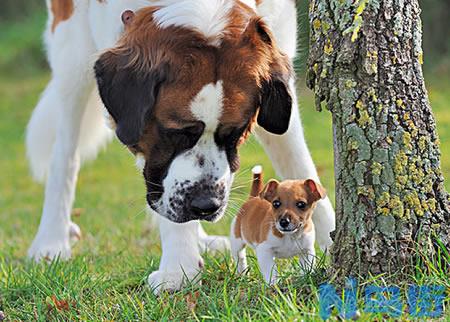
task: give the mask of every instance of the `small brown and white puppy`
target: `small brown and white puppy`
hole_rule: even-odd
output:
[[[263,188],[262,173],[262,166],[255,166],[253,170],[253,183],[249,199],[242,207],[231,225],[231,248],[232,254],[238,266],[238,272],[243,272],[247,267],[245,246],[249,245],[255,250],[261,271],[267,283],[271,285],[275,284],[277,279],[277,271],[274,258],[288,258],[299,255],[300,266],[303,271],[313,268],[315,257],[314,243],[315,239],[315,232],[312,217],[313,211],[318,200],[325,198],[326,192],[322,186],[311,179],[305,180],[287,180],[282,182],[272,179]]]

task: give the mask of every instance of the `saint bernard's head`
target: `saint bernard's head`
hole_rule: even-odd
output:
[[[177,1],[165,0],[166,4],[142,9],[135,13],[127,11],[122,16],[125,26],[124,33],[116,47],[102,54],[96,63],[95,68],[99,91],[105,106],[115,122],[117,136],[133,153],[145,160],[143,172],[147,188],[147,200],[149,205],[162,216],[179,223],[200,219],[210,221],[218,220],[224,212],[227,203],[234,174],[239,168],[238,147],[248,136],[255,122],[269,132],[282,135],[288,128],[291,110],[291,97],[287,83],[291,75],[291,68],[288,58],[279,51],[270,32],[265,24],[251,8],[236,0],[183,0]]]

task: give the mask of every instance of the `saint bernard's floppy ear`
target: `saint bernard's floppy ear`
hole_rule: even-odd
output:
[[[146,121],[147,121],[156,102],[159,89],[161,85],[165,80],[167,75],[167,65],[154,67],[149,70],[138,69],[129,64],[130,58],[125,54],[120,54],[110,51],[101,55],[97,61],[94,68],[99,90],[100,96],[106,108],[116,123],[116,132],[117,136],[122,143],[129,146],[137,144],[143,133]]]
[[[290,91],[288,82],[292,75],[292,67],[289,58],[280,52],[273,40],[273,37],[267,26],[260,20],[256,20],[256,31],[265,44],[270,47],[271,56],[270,72],[268,76],[262,81],[260,93],[260,107],[257,120],[259,125],[269,132],[280,135],[285,133],[289,127],[292,105],[292,97]]]
[[[260,107],[257,120],[259,125],[269,132],[280,135],[285,133],[289,127],[292,105],[292,99],[287,82],[279,75],[273,74],[270,79],[265,80],[262,86],[260,100]]]

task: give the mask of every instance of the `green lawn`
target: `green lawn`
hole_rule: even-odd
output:
[[[25,259],[26,251],[38,227],[43,196],[43,187],[33,182],[29,176],[24,147],[24,130],[32,109],[49,78],[49,72],[39,68],[43,58],[25,54],[34,45],[42,27],[42,16],[38,18],[23,29],[13,26],[0,35],[0,142],[3,152],[0,158],[0,307],[8,320],[184,320],[189,319],[236,320],[244,318],[251,320],[318,320],[318,285],[327,279],[322,269],[305,277],[300,277],[295,260],[282,262],[284,279],[276,289],[265,288],[258,273],[254,258],[250,259],[251,271],[248,276],[240,277],[235,274],[228,255],[212,257],[207,254],[202,287],[193,285],[180,292],[156,297],[146,288],[145,281],[149,273],[158,267],[160,248],[157,232],[150,230],[145,211],[144,184],[131,155],[115,141],[92,162],[84,166],[80,174],[75,208],[80,208],[81,215],[73,220],[81,226],[84,237],[74,248],[74,259],[68,262],[36,265]],[[308,142],[323,182],[333,200],[334,193],[331,120],[329,112],[317,113],[313,107],[313,97],[309,91],[300,87],[300,105]],[[447,106],[450,101],[450,78],[434,79],[431,74],[429,86],[430,97],[437,120],[441,139],[443,173],[450,178],[450,113]],[[249,168],[258,163],[265,166],[266,179],[274,175],[268,160],[255,140],[251,139],[241,150],[242,167],[236,181],[236,186],[244,185],[250,178]],[[450,279],[438,268],[430,269],[431,262],[427,267],[428,274],[417,273],[415,277],[419,283],[432,282],[444,285],[450,289]],[[232,214],[230,210],[226,217],[216,225],[207,225],[208,232],[227,235]],[[236,189],[232,199],[237,203],[246,198],[247,188]],[[383,284],[383,277],[376,277],[376,283]],[[18,45],[10,45],[14,39]],[[445,185],[450,188],[449,180]]]

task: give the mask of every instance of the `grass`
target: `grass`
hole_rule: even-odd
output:
[[[74,249],[74,260],[36,265],[25,259],[25,255],[38,226],[43,196],[43,187],[33,182],[29,176],[24,147],[24,130],[32,109],[49,78],[49,73],[41,67],[43,59],[37,43],[44,22],[43,15],[35,14],[27,24],[14,23],[0,33],[0,142],[3,152],[0,159],[0,308],[9,320],[213,320],[319,320],[318,285],[328,280],[322,264],[315,273],[301,277],[295,259],[281,262],[283,279],[278,288],[271,289],[263,286],[254,257],[250,257],[250,273],[243,277],[236,275],[228,255],[205,256],[205,269],[202,274],[203,286],[192,285],[180,292],[155,297],[145,286],[146,276],[158,267],[160,252],[158,233],[149,228],[149,221],[145,214],[144,184],[129,153],[115,141],[95,161],[84,166],[80,174],[75,206],[80,215],[73,220],[81,226],[84,236]],[[307,140],[323,182],[332,198],[334,193],[331,118],[328,112],[318,113],[313,109],[313,98],[310,92],[300,88],[300,104]],[[450,114],[447,106],[450,99],[450,79],[445,77],[435,80],[430,76],[429,91],[441,138],[442,169],[446,177],[450,177]],[[256,163],[263,164],[267,178],[275,175],[266,156],[255,140],[251,139],[242,149],[242,166],[235,185],[246,185],[250,177],[249,169]],[[424,264],[411,279],[420,284],[434,283],[450,288],[450,279],[442,267],[433,266],[434,259],[424,259]],[[205,225],[209,233],[227,234],[233,214],[231,210],[224,219],[215,225]],[[235,190],[233,200],[238,203],[246,197],[247,187]],[[370,281],[381,286],[388,280],[395,280],[395,276],[376,276]],[[382,315],[363,313],[362,319],[384,319]],[[403,295],[408,285],[401,285]],[[443,249],[442,256],[449,260]],[[448,311],[445,319],[450,319]]]

